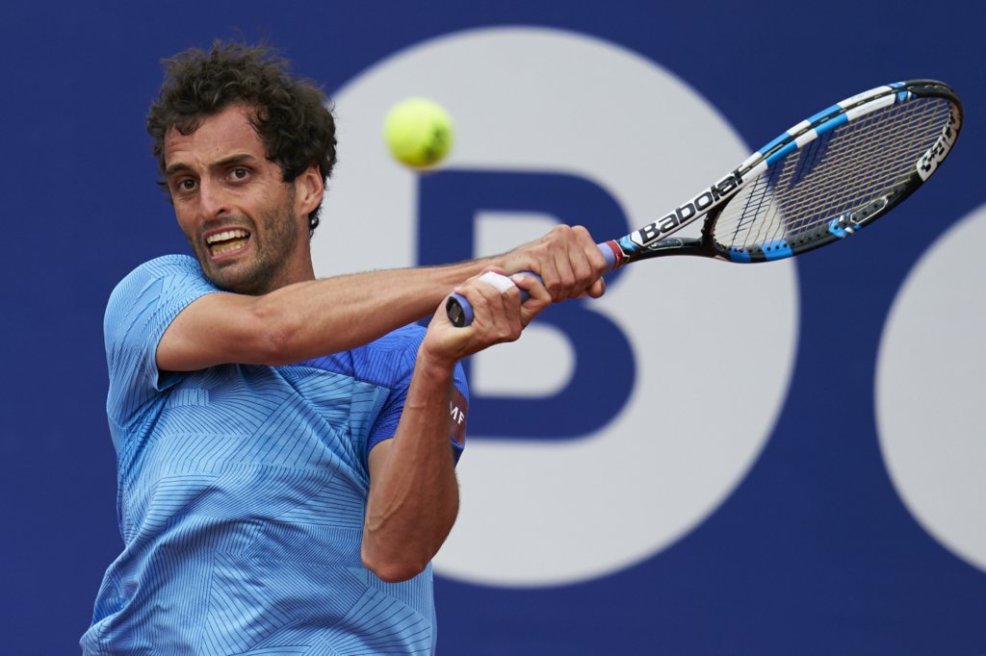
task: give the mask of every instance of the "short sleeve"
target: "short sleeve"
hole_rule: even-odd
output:
[[[169,387],[174,380],[162,380],[156,364],[157,347],[166,329],[180,312],[192,302],[202,296],[219,290],[206,279],[194,258],[182,255],[171,255],[158,258],[141,265],[122,280],[111,293],[104,319],[104,335],[109,377],[109,393],[107,408],[110,420],[119,425],[125,425],[152,395]]]
[[[379,443],[394,436],[403,410],[413,373],[419,339],[408,343],[399,360],[399,371],[385,403],[372,428],[367,441],[367,454]],[[454,388],[449,408],[449,436],[454,457],[457,463],[464,449],[465,443],[466,419],[468,408],[468,387],[464,370],[461,364],[457,364],[453,374]]]

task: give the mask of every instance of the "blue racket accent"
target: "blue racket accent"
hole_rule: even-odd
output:
[[[731,261],[741,263],[748,263],[752,261],[751,253],[747,249],[730,248],[728,251],[728,256]]]
[[[823,119],[827,116],[836,112],[841,112],[841,105],[835,104],[815,114],[807,119],[807,123],[813,124]]]
[[[862,228],[865,224],[865,220],[868,216],[864,217],[861,221],[854,211],[842,215],[830,221],[828,227],[828,232],[837,237],[842,238],[854,234]],[[882,206],[876,211],[880,211],[884,208]],[[863,213],[867,211],[864,208]]]
[[[829,221],[828,232],[839,238],[843,238],[850,234],[844,226],[844,220],[848,217],[845,214]]]
[[[815,131],[819,136],[829,132],[842,125],[848,123],[848,118],[846,114],[840,114],[840,115],[822,124],[815,128]]]
[[[793,140],[781,148],[775,153],[766,158],[767,165],[771,166],[778,161],[784,158],[791,153],[798,149],[798,145],[797,142]]]
[[[787,240],[782,239],[764,243],[761,248],[767,260],[775,260],[793,256],[793,251]]]
[[[787,131],[774,139],[758,151],[761,155],[765,155],[775,147],[781,143],[791,138],[791,136]]]
[[[617,242],[623,251],[628,254],[638,251],[638,246],[630,239],[629,235],[620,238]]]

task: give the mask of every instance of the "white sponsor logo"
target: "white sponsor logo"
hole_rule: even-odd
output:
[[[466,415],[464,411],[453,402],[450,402],[450,417],[452,421],[456,424],[461,424],[465,421]]]
[[[917,164],[917,171],[922,180],[927,180],[949,153],[957,138],[960,125],[960,119],[957,110],[953,109],[949,116],[949,122],[943,129],[942,134],[931,148],[920,158]]]

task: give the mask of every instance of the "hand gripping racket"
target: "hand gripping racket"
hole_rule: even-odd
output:
[[[746,159],[738,167],[662,217],[625,236],[598,244],[611,270],[638,260],[673,255],[697,255],[738,263],[758,263],[794,256],[840,240],[875,221],[907,198],[933,174],[955,144],[962,122],[962,106],[955,92],[943,83],[930,80],[915,80],[878,87],[839,102],[795,125]],[[470,324],[474,316],[466,298],[454,293],[445,305],[450,321],[458,327]],[[704,216],[700,238],[670,236]]]

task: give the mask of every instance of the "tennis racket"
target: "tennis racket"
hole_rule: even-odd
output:
[[[703,256],[736,263],[758,263],[795,256],[844,239],[889,212],[929,179],[954,147],[962,122],[962,105],[953,90],[944,83],[931,80],[915,80],[878,87],[839,102],[795,125],[746,159],[739,166],[676,208],[628,235],[598,244],[611,270],[638,260],[674,255]],[[454,293],[445,306],[450,321],[458,327],[470,324],[474,315],[465,297]],[[700,237],[671,237],[678,231],[704,217]]]

